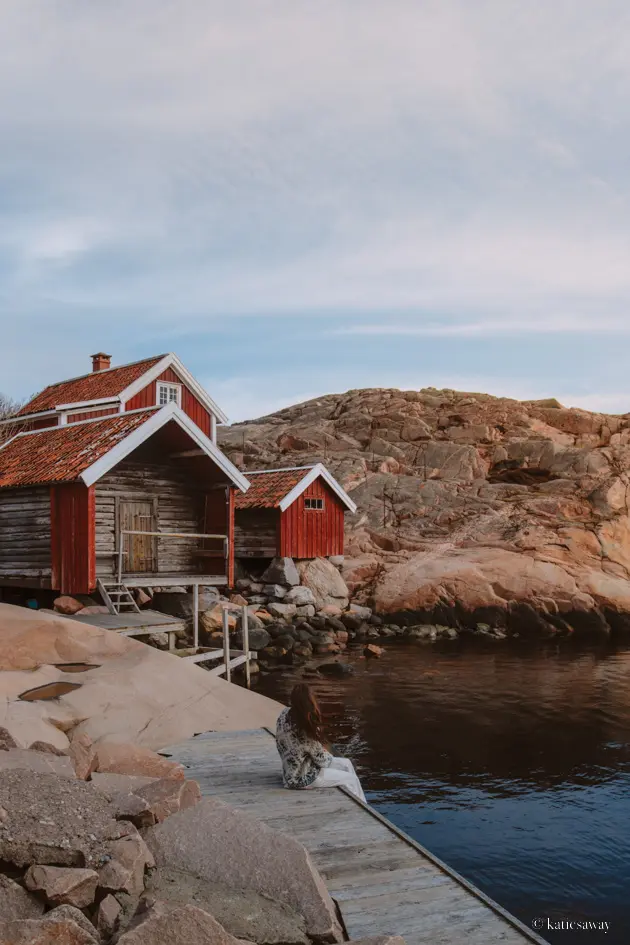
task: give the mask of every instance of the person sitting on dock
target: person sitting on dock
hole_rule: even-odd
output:
[[[327,750],[324,740],[322,716],[318,703],[309,686],[300,682],[293,689],[291,695],[291,705],[281,712],[276,725],[276,742],[282,763],[284,787],[291,789],[307,789],[344,786],[365,803],[365,797],[359,779],[349,759],[335,757]]]

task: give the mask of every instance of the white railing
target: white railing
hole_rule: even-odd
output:
[[[123,571],[123,557],[130,554],[125,549],[125,536],[139,536],[163,538],[188,539],[192,538],[201,539],[214,539],[223,541],[223,556],[227,573],[229,557],[229,540],[227,536],[222,534],[190,533],[164,532],[165,531],[157,532],[138,530],[120,530],[120,546],[117,551],[118,564],[117,565],[117,574],[118,584],[122,583]]]

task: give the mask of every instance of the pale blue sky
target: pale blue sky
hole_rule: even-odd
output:
[[[87,370],[92,350],[107,349],[118,363],[174,349],[234,420],[254,416],[318,394],[365,386],[462,387],[524,398],[555,395],[568,404],[630,412],[630,9],[624,0],[317,0],[115,0],[99,5],[75,0],[3,0],[0,51],[0,390],[17,398],[58,379]]]

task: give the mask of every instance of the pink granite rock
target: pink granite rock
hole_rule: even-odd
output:
[[[70,742],[68,753],[73,765],[76,776],[84,780],[89,778],[96,764],[96,751],[91,739],[86,733],[75,733],[70,736]]]
[[[148,749],[131,744],[114,742],[99,742],[96,747],[96,761],[95,770],[99,772],[106,772],[162,778],[184,779],[184,770],[183,766],[167,759]]]
[[[307,934],[318,940],[336,942],[344,940],[337,918],[335,906],[322,879],[305,848],[293,838],[273,830],[252,816],[233,809],[215,798],[205,797],[196,806],[175,814],[145,832],[145,839],[155,858],[157,867],[189,872],[211,884],[216,883],[228,887],[234,886],[285,904],[305,918]]]
[[[112,858],[100,869],[98,884],[105,892],[113,893],[122,892],[131,896],[139,896],[144,888],[144,877],[145,869],[150,869],[154,864],[153,857],[142,838],[132,826],[128,824],[132,832],[120,839],[110,841],[105,846],[106,854]]]
[[[70,596],[60,596],[54,600],[53,606],[56,612],[66,615],[73,615],[84,609],[84,604]]]
[[[192,905],[174,907],[158,902],[143,915],[139,917],[140,921],[135,927],[125,932],[118,940],[118,945],[252,945],[243,940],[237,939],[230,934],[208,913]]]
[[[98,881],[98,874],[93,870],[89,869],[34,865],[27,871],[24,881],[26,888],[32,892],[37,892],[42,894],[50,905],[70,905],[80,909],[90,906],[94,902]]]
[[[5,920],[30,919],[40,917],[44,911],[44,905],[39,899],[32,895],[22,887],[4,874],[0,874],[0,917]]]
[[[198,804],[201,799],[201,794],[199,784],[193,780],[180,781],[170,778],[159,780],[135,789],[134,794],[147,802],[156,822],[160,823],[173,814],[185,810]]]

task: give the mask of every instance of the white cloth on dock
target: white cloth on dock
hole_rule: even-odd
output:
[[[345,786],[357,797],[365,803],[366,799],[359,779],[352,763],[349,759],[333,757],[331,764],[327,767],[322,769],[313,783],[306,788],[307,790],[319,788],[324,788],[338,786]]]

